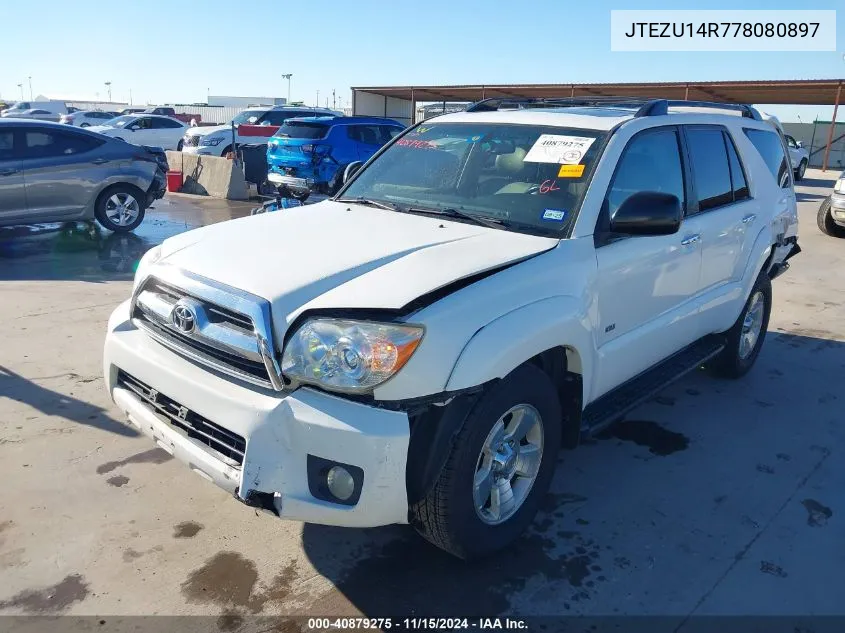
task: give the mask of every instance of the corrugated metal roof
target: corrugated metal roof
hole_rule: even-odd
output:
[[[812,79],[804,80],[685,82],[562,84],[537,84],[420,86],[352,87],[354,91],[418,101],[476,101],[486,98],[508,97],[531,98],[610,96],[622,96],[713,101],[732,103],[767,104],[833,105],[840,85],[845,83],[844,79]]]

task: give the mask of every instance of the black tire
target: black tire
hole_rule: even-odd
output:
[[[224,148],[221,154],[221,157],[226,158],[227,155],[231,152],[232,152],[232,147],[233,146],[229,145],[228,146]]]
[[[347,165],[341,163],[327,186],[327,194],[330,196],[334,196],[339,191],[343,184],[343,176]]]
[[[801,181],[804,177],[807,166],[807,160],[802,159],[794,173],[794,179],[797,183],[797,181]]]
[[[411,507],[411,523],[422,536],[438,547],[460,558],[469,559],[489,555],[513,542],[532,522],[550,486],[561,442],[561,407],[554,384],[544,372],[534,365],[527,364],[518,368],[484,393],[465,420],[439,477],[425,498]],[[523,502],[513,514],[502,522],[494,525],[482,521],[475,506],[472,483],[480,463],[482,447],[500,417],[519,404],[527,404],[535,408],[542,422],[543,451],[537,475]]]
[[[822,233],[830,236],[842,238],[845,237],[845,229],[834,222],[831,211],[831,198],[829,196],[822,201],[817,214],[817,224]]]
[[[179,140],[176,147],[176,151],[180,151],[181,152],[183,148],[183,141],[181,140]]]
[[[104,228],[117,233],[132,231],[140,225],[144,218],[146,209],[145,202],[146,195],[135,186],[124,184],[118,184],[105,189],[98,197],[95,206],[95,216],[97,220]],[[116,223],[109,215],[110,200],[115,196],[128,200],[127,196],[131,197],[137,204],[138,208],[137,216],[131,222],[124,224]]]
[[[741,313],[734,325],[726,333],[726,346],[714,359],[711,363],[711,367],[716,375],[734,379],[744,376],[754,364],[765,340],[772,304],[772,290],[771,281],[766,271],[762,271],[752,289]],[[758,294],[762,296],[763,303],[762,322],[759,333],[751,349],[745,355],[741,354],[740,345],[746,320],[753,305],[757,301]]]
[[[86,122],[84,122],[79,125],[83,128],[90,127],[90,124]]]

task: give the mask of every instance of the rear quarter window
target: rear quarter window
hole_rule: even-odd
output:
[[[790,188],[792,184],[788,163],[780,136],[774,131],[744,128],[744,133],[754,146],[766,164],[779,186],[783,188]]]

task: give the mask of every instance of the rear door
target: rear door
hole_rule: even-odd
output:
[[[184,133],[184,128],[178,120],[167,118],[152,118],[152,127],[151,131],[154,142],[149,144],[157,146],[167,149],[175,150]]]
[[[103,179],[103,166],[107,163],[96,151],[105,141],[83,132],[45,127],[41,128],[22,128],[22,163],[30,222],[55,221],[81,218]]]
[[[25,221],[26,212],[27,208],[24,177],[22,165],[15,151],[15,128],[0,129],[0,224],[14,223],[20,221]]]

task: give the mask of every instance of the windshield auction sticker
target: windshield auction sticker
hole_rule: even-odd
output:
[[[659,51],[664,52],[693,51],[836,51],[836,10],[611,10],[611,51]]]
[[[523,160],[529,162],[578,165],[596,138],[565,135],[541,134]]]

